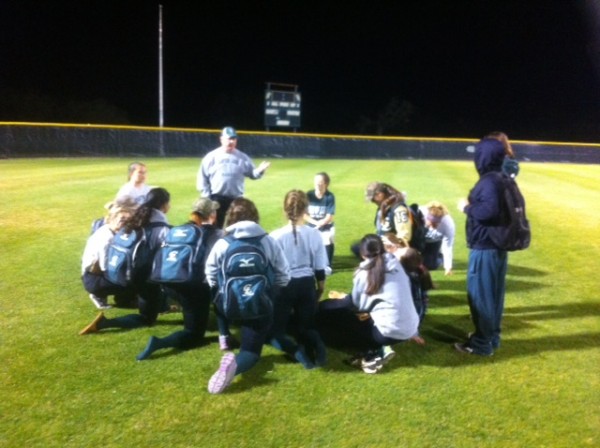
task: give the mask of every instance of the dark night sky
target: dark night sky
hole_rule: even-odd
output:
[[[597,1],[542,0],[467,1],[446,0],[343,2],[269,1],[211,2],[163,1],[165,126],[215,128],[228,124],[247,130],[263,130],[263,95],[266,81],[297,84],[302,95],[302,132],[357,133],[360,115],[374,118],[394,97],[410,102],[415,110],[408,125],[387,134],[402,135],[479,137],[493,129],[505,130],[514,139],[600,141],[600,66],[600,45],[592,34],[599,29]],[[125,112],[131,125],[158,125],[158,1],[56,1],[0,0],[0,90],[14,96],[35,94],[63,101],[91,102],[101,99]],[[0,107],[0,121],[20,119],[12,115],[6,103]],[[51,109],[38,111],[43,121],[59,121]]]

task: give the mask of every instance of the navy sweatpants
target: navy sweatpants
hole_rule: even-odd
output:
[[[494,349],[499,347],[500,342],[501,324],[504,306],[505,288],[505,281],[507,269],[507,252],[495,249],[487,250],[471,250],[469,256],[467,282],[468,301],[475,330],[468,343],[477,354],[488,355],[493,353]]]

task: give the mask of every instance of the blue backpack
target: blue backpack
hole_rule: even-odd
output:
[[[146,228],[134,230],[128,233],[123,228],[117,232],[107,249],[106,278],[112,283],[125,287],[131,285],[139,278],[143,278],[148,277],[154,255],[149,245],[149,240],[152,228],[165,226],[165,223],[150,223]]]
[[[274,275],[273,269],[262,248],[261,240],[265,235],[256,237],[237,239],[230,235],[224,238],[230,244],[226,250],[222,265],[219,271],[217,280],[219,289],[214,299],[214,303],[217,308],[218,312],[230,320],[248,320],[257,319],[272,314],[273,305],[270,296],[270,291],[273,283]]]
[[[106,223],[104,217],[102,217],[94,220],[91,225],[91,230],[90,234],[93,234],[101,227]]]
[[[150,276],[151,281],[163,284],[182,284],[201,283],[204,279],[204,265],[207,249],[207,242],[210,230],[202,226],[198,226],[192,223],[182,225],[171,228],[162,245],[155,255]]]

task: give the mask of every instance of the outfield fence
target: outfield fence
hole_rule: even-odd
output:
[[[219,145],[218,140],[219,130],[209,129],[164,128],[98,125],[82,125],[39,123],[0,123],[0,156],[4,158],[49,157],[125,157],[129,158],[152,157],[200,157]],[[269,132],[238,131],[240,138],[239,147],[253,157],[280,158],[374,159],[472,160],[472,147],[478,139],[410,137],[387,137]],[[537,162],[600,163],[600,144],[555,142],[511,141],[519,159]]]

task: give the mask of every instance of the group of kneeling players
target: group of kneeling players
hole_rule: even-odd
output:
[[[427,290],[433,287],[422,255],[426,247],[412,248],[416,213],[405,204],[405,195],[387,184],[373,183],[367,188],[367,198],[377,205],[376,233],[364,236],[353,248],[360,261],[353,278],[351,294],[331,290],[326,298],[322,297],[333,259],[335,199],[328,189],[330,180],[326,172],[315,175],[315,189],[308,192],[293,189],[285,194],[283,207],[288,223],[268,234],[259,224],[259,213],[253,201],[243,197],[235,198],[226,210],[223,229],[217,225],[218,202],[206,196],[195,200],[188,223],[201,227],[208,236],[205,240],[204,276],[195,283],[163,285],[150,281],[148,274],[134,278],[130,286],[113,284],[107,277],[107,249],[118,230],[145,229],[151,253],[158,251],[170,228],[167,216],[170,206],[170,194],[163,188],[150,188],[146,184],[147,167],[138,161],[129,166],[129,180],[107,207],[107,216],[97,224],[87,242],[82,259],[82,281],[93,303],[102,311],[79,334],[89,334],[109,328],[133,328],[153,325],[161,313],[169,310],[169,301],[175,301],[183,316],[183,328],[164,337],[152,336],[136,360],[147,360],[156,350],[168,348],[184,350],[203,345],[212,303],[220,287],[218,274],[232,239],[260,238],[260,244],[274,272],[270,292],[273,312],[260,318],[231,321],[214,307],[219,336],[219,347],[224,353],[219,367],[207,383],[209,393],[221,393],[230,385],[236,375],[246,372],[258,362],[265,342],[282,351],[307,369],[322,367],[327,363],[326,343],[350,343],[357,355],[346,361],[370,374],[379,372],[395,355],[391,345],[408,340],[424,345],[418,329],[427,307]],[[423,224],[433,233],[442,220],[451,220],[446,209],[440,204],[432,204]],[[103,311],[109,308],[107,298],[112,295],[118,307],[137,307],[138,312],[108,319]],[[451,273],[451,255],[454,226],[452,221],[451,235],[443,236],[451,251],[443,254],[445,273]],[[430,268],[442,262],[439,252],[442,236],[438,237],[430,252]],[[230,332],[230,323],[239,327],[237,340]]]

